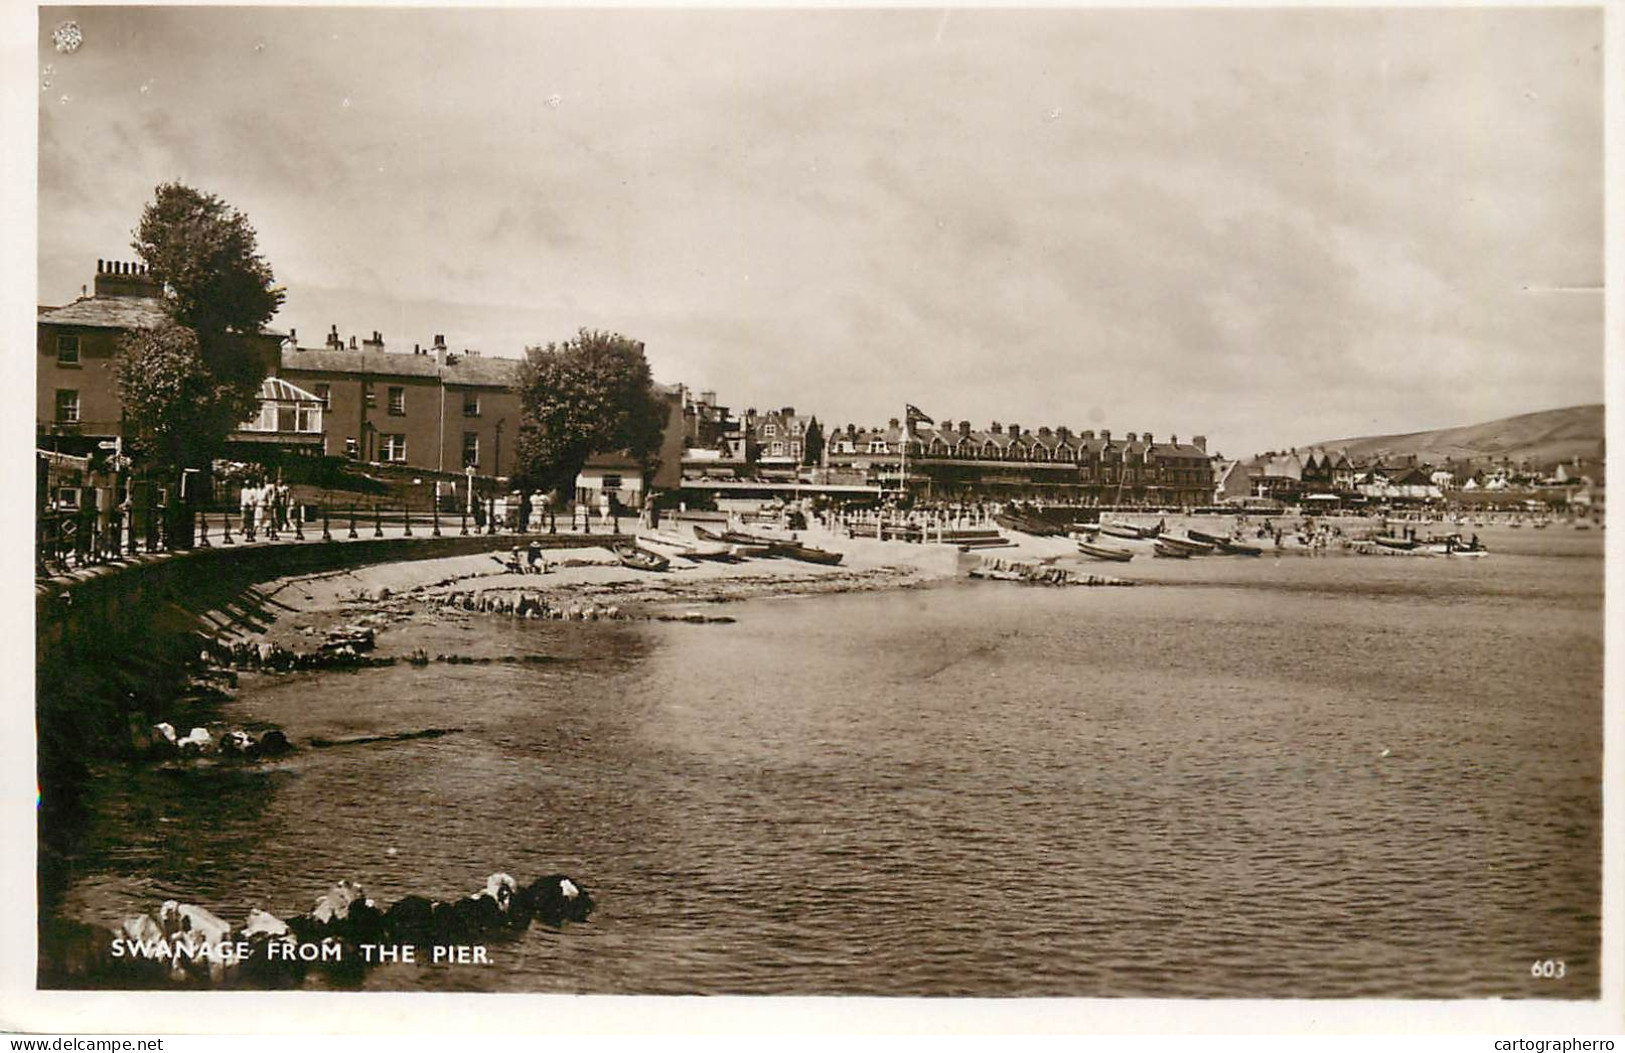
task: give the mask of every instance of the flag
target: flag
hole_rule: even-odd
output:
[[[930,424],[934,424],[934,420],[928,416],[917,407],[911,404],[906,404],[906,424],[910,426],[916,423]]]

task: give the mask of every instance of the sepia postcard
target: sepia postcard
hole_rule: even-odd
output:
[[[11,288],[7,478],[35,484],[10,515],[10,844],[3,1027],[27,1032],[355,1031],[510,1026],[626,1028],[626,1004],[675,1031],[736,1011],[765,1029],[1614,1033],[1623,1028],[1619,928],[1618,702],[1606,607],[1608,392],[1618,391],[1619,296],[1607,287],[1609,109],[1619,102],[1617,10],[1589,7],[108,6],[25,9],[7,112],[25,128]]]

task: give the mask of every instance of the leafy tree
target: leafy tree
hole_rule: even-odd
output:
[[[125,414],[126,432],[136,452],[152,462],[177,467],[207,463],[229,432],[258,411],[257,382],[252,388],[218,377],[204,361],[195,331],[171,324],[129,332],[121,341],[115,368]]]
[[[217,197],[175,182],[157,186],[154,199],[145,207],[132,246],[163,286],[166,305],[174,322],[197,331],[206,350],[213,338],[226,332],[255,333],[281,308],[285,294],[275,283],[270,265],[258,254],[256,234],[247,217]]]
[[[521,418],[516,453],[516,477],[530,487],[572,493],[576,476],[593,452],[624,452],[637,459],[648,459],[659,449],[667,410],[655,395],[643,343],[618,334],[581,329],[575,337],[560,344],[529,348],[520,369]]]
[[[132,332],[122,343],[116,369],[125,408],[126,428],[146,457],[174,468],[207,465],[231,430],[256,412],[258,391],[271,362],[250,346],[251,339],[281,306],[285,293],[275,285],[270,265],[258,254],[256,234],[246,217],[217,197],[175,182],[157,186],[154,198],[144,209],[132,245],[160,285],[169,323],[151,330]]]
[[[820,464],[825,444],[822,428],[815,416],[809,423],[803,437],[803,465],[816,466]]]

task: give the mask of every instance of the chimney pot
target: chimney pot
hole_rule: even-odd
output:
[[[354,334],[350,336],[349,348],[353,350],[357,349],[357,343],[356,338]]]

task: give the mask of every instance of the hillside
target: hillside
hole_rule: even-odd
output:
[[[1441,464],[1447,460],[1480,462],[1507,457],[1515,461],[1527,459],[1536,466],[1548,466],[1577,457],[1593,463],[1605,459],[1605,421],[1603,404],[1592,404],[1520,415],[1467,426],[1410,433],[1338,439],[1312,444],[1330,451],[1345,450],[1356,462],[1378,456],[1403,457],[1413,454],[1422,462]]]

